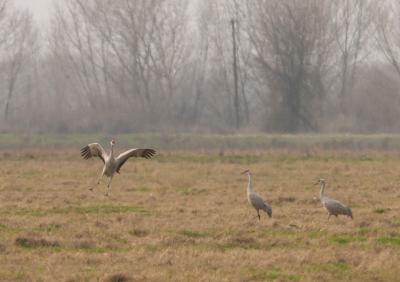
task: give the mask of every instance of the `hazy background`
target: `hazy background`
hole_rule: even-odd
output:
[[[64,0],[12,0],[15,5],[19,8],[24,9],[29,9],[29,10],[32,14],[32,15],[35,19],[35,20],[39,21],[39,24],[47,24],[50,19],[52,11],[51,11],[53,4],[53,3],[62,1]]]
[[[400,3],[387,0],[256,0],[252,1],[226,0],[144,0],[140,1],[126,0],[56,0],[0,0],[0,131],[5,132],[41,132],[64,133],[102,132],[109,133],[166,132],[242,133],[267,132],[289,133],[316,132],[400,133],[400,104],[399,82],[400,72]]]

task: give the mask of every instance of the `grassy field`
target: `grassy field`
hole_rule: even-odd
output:
[[[113,181],[111,197],[104,197],[104,184],[92,193],[87,188],[94,183],[101,169],[100,160],[85,161],[80,158],[78,148],[74,150],[31,149],[25,150],[3,149],[0,153],[1,163],[0,172],[0,281],[397,281],[400,276],[400,155],[391,152],[363,151],[313,151],[257,150],[213,152],[164,151],[152,160],[129,160]],[[326,194],[351,205],[355,219],[332,218],[327,222],[327,216],[318,199],[319,187],[312,184],[321,176],[327,180]],[[264,213],[260,222],[246,200],[247,178],[239,173],[248,168],[252,170],[254,178],[254,189],[272,204],[273,216],[270,220]]]

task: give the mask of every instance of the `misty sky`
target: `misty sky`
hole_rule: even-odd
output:
[[[16,6],[29,9],[33,14],[36,19],[40,21],[46,21],[49,17],[52,4],[55,0],[13,0]]]

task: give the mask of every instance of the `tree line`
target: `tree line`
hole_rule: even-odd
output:
[[[19,9],[9,0],[0,0],[0,131],[56,132],[201,132],[229,133],[236,132],[279,132],[286,133],[309,132],[399,132],[400,96],[399,88],[400,68],[400,3],[389,0],[115,0],[71,0],[57,1],[52,9],[52,16],[48,26],[39,26],[30,13]]]

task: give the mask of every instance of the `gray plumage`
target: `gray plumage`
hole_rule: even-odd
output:
[[[260,220],[260,215],[259,211],[262,210],[267,213],[270,218],[272,215],[272,208],[262,199],[263,198],[253,191],[252,183],[251,174],[249,170],[245,170],[242,174],[246,174],[248,175],[248,179],[247,194],[248,202],[256,209],[259,220]]]
[[[352,220],[353,218],[352,211],[349,207],[338,201],[334,199],[329,198],[324,195],[325,184],[325,180],[323,179],[319,179],[318,183],[320,184],[320,198],[321,202],[326,210],[328,211],[328,221],[331,215],[338,217],[338,215],[344,215],[349,216]]]
[[[99,157],[102,161],[104,165],[102,172],[98,181],[96,185],[89,190],[91,190],[100,183],[101,179],[105,175],[110,178],[104,195],[108,195],[111,190],[110,185],[115,172],[120,173],[121,168],[127,160],[131,157],[142,157],[148,159],[155,155],[156,151],[152,149],[131,149],[125,152],[120,154],[117,158],[114,157],[113,148],[115,144],[114,140],[110,141],[111,149],[109,154],[107,154],[101,145],[97,143],[92,143],[88,145],[81,149],[81,155],[84,159],[88,159],[94,157]]]

